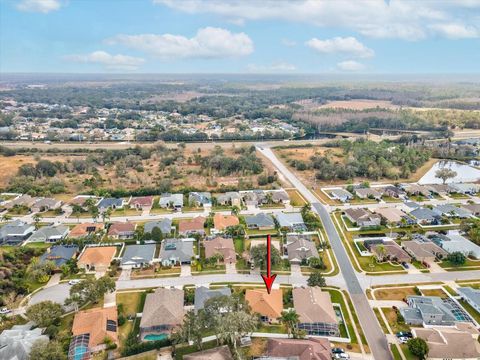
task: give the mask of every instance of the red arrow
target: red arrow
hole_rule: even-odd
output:
[[[273,283],[276,277],[276,274],[271,275],[271,236],[267,234],[267,275],[261,275],[264,282],[266,286],[267,292],[269,294],[270,294]]]

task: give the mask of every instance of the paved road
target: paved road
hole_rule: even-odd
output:
[[[260,145],[258,148],[292,184],[312,205],[312,209],[319,214],[336,257],[342,275],[346,283],[347,289],[350,295],[361,326],[366,337],[369,346],[375,359],[382,360],[393,359],[390,350],[386,336],[383,332],[363,290],[340,238],[326,208],[322,205],[311,191],[277,158],[271,149]]]

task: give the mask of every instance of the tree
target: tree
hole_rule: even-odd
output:
[[[253,332],[257,328],[258,324],[258,319],[256,315],[251,314],[244,310],[239,310],[237,311],[229,312],[225,313],[222,319],[221,323],[219,323],[216,331],[218,331],[221,341],[225,341],[232,345],[235,353],[237,357],[240,357],[239,352],[238,354],[237,344],[240,338],[244,337],[245,335]]]
[[[314,270],[309,276],[307,280],[307,282],[308,286],[313,287],[317,286],[320,287],[324,287],[326,286],[326,282],[324,277],[320,270]]]
[[[176,343],[185,342],[192,342],[200,351],[202,348],[202,341],[204,334],[206,330],[206,320],[204,312],[200,311],[196,314],[193,310],[189,310],[184,317],[182,325],[178,329],[173,337]]]
[[[107,276],[104,276],[98,279],[87,278],[79,283],[74,285],[70,289],[70,297],[66,301],[67,305],[81,306],[88,303],[96,303],[107,293],[115,291],[115,281],[111,278]]]
[[[30,351],[29,358],[31,360],[66,360],[67,358],[60,343],[56,341],[38,340],[33,343]]]
[[[35,226],[35,230],[36,228],[38,231],[39,225],[40,220],[41,222],[42,217],[37,213],[35,213],[32,218],[34,222]]]
[[[457,172],[448,168],[445,167],[440,169],[435,172],[435,177],[441,179],[442,179],[444,185],[448,179],[457,176]]]
[[[313,268],[318,269],[324,269],[326,268],[324,263],[322,259],[317,257],[310,257],[312,258],[308,259],[308,265]]]
[[[456,251],[457,252],[453,252],[447,255],[447,260],[453,264],[453,265],[458,266],[464,265],[466,261],[466,257],[462,252]]]
[[[26,316],[32,321],[36,323],[40,327],[47,327],[55,323],[60,317],[64,313],[61,305],[48,300],[47,301],[43,301],[29,307],[26,312]]]
[[[282,316],[280,318],[280,322],[284,324],[287,330],[288,336],[289,337],[293,336],[295,339],[298,332],[299,315],[297,313],[294,309],[290,309],[282,312]]]
[[[416,356],[421,360],[425,359],[426,355],[427,355],[429,350],[428,345],[425,340],[422,339],[417,337],[418,338],[413,338],[409,340],[408,340],[407,344],[408,348],[412,354]]]
[[[236,237],[244,235],[245,233],[244,227],[240,224],[239,225],[229,226],[226,228],[225,233],[227,235],[234,237]]]
[[[254,262],[255,265],[260,265],[261,269],[266,267],[267,249],[267,248],[266,244],[261,244],[257,246],[256,246],[251,249],[251,258]],[[276,248],[272,246],[271,249],[271,261],[272,265],[280,264],[281,258],[279,251]]]

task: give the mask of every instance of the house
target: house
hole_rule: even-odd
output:
[[[426,225],[436,225],[440,224],[441,218],[441,216],[436,212],[428,208],[421,207],[411,211],[410,214],[412,216],[416,219],[419,224]]]
[[[56,268],[59,268],[70,260],[75,258],[79,250],[78,245],[54,245],[46,250],[46,252],[40,257],[39,261],[40,263],[49,262],[53,262]]]
[[[34,326],[32,322],[22,325],[14,325],[9,329],[4,330],[0,335],[0,359],[5,360],[30,360],[29,355],[33,344],[38,341],[43,341],[48,342],[50,338],[46,335],[42,335],[43,329]]]
[[[344,203],[354,198],[353,194],[352,194],[346,190],[342,189],[335,189],[330,192],[331,199],[332,198],[340,201],[343,203]]]
[[[90,195],[79,195],[75,197],[70,201],[70,205],[76,205],[81,207],[84,208],[87,201],[87,200],[92,199],[89,201],[94,201],[92,202],[96,203],[98,199],[96,196]]]
[[[405,192],[403,191],[399,188],[395,186],[390,185],[385,187],[382,190],[384,195],[387,196],[394,198],[399,198],[405,195]]]
[[[98,208],[100,212],[104,212],[109,209],[110,209],[114,210],[123,208],[124,204],[124,200],[120,198],[102,198],[97,205]]]
[[[253,207],[257,207],[263,204],[267,203],[266,195],[264,191],[262,190],[254,190],[250,191],[247,191],[242,193],[244,203],[248,206]]]
[[[247,289],[245,295],[245,300],[249,305],[252,312],[260,315],[263,322],[274,323],[278,322],[278,318],[280,317],[283,310],[283,306],[282,291],[279,289],[272,289],[269,295],[265,289]]]
[[[220,194],[217,198],[217,203],[218,205],[227,206],[235,206],[241,208],[242,204],[242,200],[241,196],[239,192],[227,192],[224,194]]]
[[[479,217],[480,215],[480,204],[477,204],[476,203],[472,204],[462,205],[459,207],[469,212],[471,215]]]
[[[179,234],[179,235],[184,236],[189,236],[195,234],[205,235],[205,224],[206,218],[201,216],[198,216],[194,218],[189,220],[179,220],[178,228]]]
[[[62,204],[63,203],[59,200],[52,198],[40,198],[35,201],[31,207],[31,211],[34,212],[42,212],[50,210],[54,210],[60,208]]]
[[[121,239],[119,240],[131,239],[134,237],[135,233],[136,225],[135,223],[127,222],[117,222],[111,224],[108,231],[108,236],[114,239]]]
[[[227,228],[239,225],[239,220],[237,216],[231,215],[223,215],[220,213],[215,213],[213,218],[214,226],[212,230],[211,228],[211,232],[216,233],[220,233],[224,232]]]
[[[437,258],[441,259],[447,256],[448,254],[446,251],[434,243],[430,241],[423,242],[415,240],[405,241],[401,243],[402,246],[408,254],[418,261],[430,263],[434,262]]]
[[[221,255],[224,263],[236,263],[236,254],[234,244],[232,238],[226,238],[218,236],[211,240],[204,240],[203,243],[205,250],[205,258],[208,259],[212,257],[217,254]]]
[[[103,224],[99,223],[80,223],[75,226],[70,232],[68,236],[70,238],[77,238],[89,236],[94,235],[99,232],[103,230]]]
[[[185,313],[184,308],[184,290],[175,289],[157,288],[155,292],[147,294],[140,323],[140,336],[141,340],[149,340],[149,337],[156,336],[157,340],[159,335],[164,334],[166,336],[176,327],[182,324],[183,318]]]
[[[407,252],[400,247],[395,241],[383,241],[383,244],[375,244],[369,247],[370,252],[375,255],[378,260],[382,262],[385,261],[399,262],[400,263],[407,262],[411,262],[411,259]]]
[[[231,297],[231,289],[227,287],[212,289],[202,286],[195,288],[195,294],[194,307],[196,312],[204,308],[205,302],[210,299],[217,297],[224,296]]]
[[[472,332],[461,330],[454,328],[412,328],[412,333],[415,338],[420,338],[426,341],[428,348],[428,354],[427,359],[432,360],[476,360],[480,359],[480,345],[478,342],[478,331],[476,334],[472,334]]]
[[[77,263],[78,267],[87,271],[95,271],[100,272],[108,270],[109,267],[116,253],[117,249],[115,246],[102,246],[98,247],[85,247],[79,258]]]
[[[302,287],[292,289],[294,309],[299,316],[299,321],[298,328],[305,331],[308,335],[331,336],[340,336],[339,326],[337,316],[333,307],[329,293],[322,291],[320,287]]]
[[[448,195],[452,190],[449,184],[430,184],[429,187],[430,191],[436,194],[441,195]]]
[[[163,235],[167,235],[171,234],[172,230],[172,220],[168,218],[166,218],[156,221],[150,221],[145,223],[144,226],[144,233],[147,234],[151,234],[154,228],[158,228],[161,232]]]
[[[140,197],[133,197],[130,199],[129,206],[138,210],[148,210],[152,207],[153,203],[153,196],[142,196]]]
[[[480,191],[480,185],[471,183],[456,183],[454,184],[449,184],[452,190],[452,192],[460,193],[466,195],[474,195],[478,192]]]
[[[375,199],[380,200],[382,196],[382,192],[377,190],[373,188],[357,188],[356,190],[355,188],[356,195],[361,199]]]
[[[284,228],[289,230],[290,231],[294,231],[299,232],[308,230],[303,220],[301,213],[277,213],[276,216],[280,228]]]
[[[212,202],[211,197],[211,193],[207,192],[191,192],[189,195],[188,202],[190,206],[194,207],[211,206]]]
[[[124,269],[141,268],[153,264],[156,248],[156,244],[146,244],[144,245],[130,245],[126,246],[120,264],[123,270]]]
[[[286,359],[305,360],[328,360],[332,359],[331,349],[332,345],[328,339],[324,338],[294,339],[280,338],[268,338],[267,346],[266,359],[275,359],[282,360]]]
[[[298,234],[293,235],[289,234],[287,237],[287,242],[286,246],[289,262],[296,264],[300,264],[307,261],[311,258],[319,258],[319,254],[314,241],[311,240],[310,236],[306,236]]]
[[[433,241],[442,248],[449,253],[456,252],[458,251],[462,253],[466,256],[471,256],[477,259],[480,259],[480,246],[477,245],[458,233],[458,231],[448,231],[447,235],[437,234],[432,237],[432,241]]]
[[[35,202],[39,198],[34,198],[29,195],[25,194],[18,197],[6,203],[4,206],[7,209],[11,209],[16,206],[24,206],[28,208],[30,208]]]
[[[462,218],[470,218],[472,214],[468,211],[464,209],[458,207],[451,204],[444,204],[442,205],[438,205],[432,210],[434,211],[441,215],[449,217]]]
[[[16,221],[9,222],[5,225],[0,228],[0,244],[7,245],[15,245],[20,243],[27,239],[33,233],[35,229],[34,225],[26,223],[20,220],[14,220]]]
[[[90,359],[91,355],[106,348],[105,340],[109,339],[114,343],[118,345],[119,343],[117,331],[117,327],[118,321],[117,316],[117,306],[102,308],[94,308],[87,310],[83,310],[76,313],[73,321],[72,332],[73,337],[70,343],[68,355],[69,359]]]
[[[270,197],[273,203],[277,203],[288,204],[290,203],[290,199],[288,194],[285,190],[281,189],[282,190],[271,190],[266,192],[266,197]]]
[[[194,256],[193,245],[196,240],[192,238],[172,238],[162,240],[159,259],[160,258],[162,265],[167,266],[172,266],[177,264],[190,264],[193,256]]]
[[[415,184],[409,184],[405,186],[404,190],[405,190],[407,194],[417,196],[421,196],[428,197],[432,194],[431,193],[430,189],[426,186]]]
[[[404,206],[407,212],[409,213],[414,210],[422,207],[418,203],[411,201],[404,201]]]
[[[175,194],[165,193],[160,196],[159,202],[159,206],[162,208],[171,208],[175,210],[176,211],[181,211],[181,210],[183,206],[184,199],[183,194],[179,193]]]
[[[408,218],[406,214],[401,210],[397,208],[390,207],[387,207],[383,208],[378,208],[374,210],[376,214],[379,214],[385,221],[386,222],[390,224],[398,225],[402,223],[402,221],[407,221],[406,219]]]
[[[62,240],[66,238],[69,232],[69,227],[64,225],[52,225],[50,226],[45,226],[37,230],[28,238],[28,242],[39,242],[54,243],[58,241]]]
[[[407,301],[408,307],[400,308],[400,312],[404,318],[406,323],[410,325],[437,326],[451,326],[455,325],[455,322],[467,321],[471,320],[466,316],[461,318],[461,314],[459,314],[460,307],[454,303],[442,298],[433,296],[408,296]]]
[[[473,287],[459,287],[461,288],[457,288],[457,291],[463,300],[464,300],[473,308],[479,313],[480,313],[480,290],[472,288]]]
[[[381,216],[377,214],[371,213],[371,212],[361,208],[349,208],[344,211],[344,216],[355,226],[361,227],[361,228],[381,226]]]
[[[201,351],[190,354],[183,356],[183,360],[234,360],[229,348],[227,345],[225,345],[211,349]]]
[[[245,222],[248,229],[268,230],[272,230],[275,229],[275,222],[273,218],[271,216],[264,213],[259,213],[255,215],[245,216]]]

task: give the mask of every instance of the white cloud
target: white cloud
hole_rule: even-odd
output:
[[[446,35],[445,32],[438,32],[430,26],[438,23],[442,24],[455,23],[463,24],[466,28],[475,25],[477,21],[475,11],[468,11],[480,6],[480,0],[441,1],[381,0],[365,0],[361,1],[341,0],[261,0],[231,0],[227,1],[215,0],[153,0],[154,3],[161,4],[177,10],[191,14],[204,13],[216,14],[224,20],[234,19],[253,20],[268,20],[272,19],[312,24],[318,26],[347,28],[358,32],[363,35],[376,38],[399,38],[407,40],[419,40],[435,34]]]
[[[337,63],[337,68],[340,70],[345,71],[349,71],[353,72],[360,71],[365,69],[365,65],[356,61],[352,60],[346,60],[348,61],[344,61]]]
[[[480,29],[476,28],[472,26],[466,26],[462,24],[452,23],[447,24],[439,24],[433,25],[430,27],[440,34],[446,37],[451,39],[470,38],[475,38],[480,36]]]
[[[119,54],[115,55],[110,54],[104,51],[97,51],[87,54],[83,54],[69,55],[65,57],[65,60],[74,62],[85,63],[100,64],[105,66],[108,70],[112,70],[129,71],[135,70],[146,61],[142,58],[134,57],[126,55]]]
[[[363,44],[353,37],[337,37],[330,39],[322,40],[315,38],[313,38],[306,42],[306,45],[311,48],[318,52],[323,53],[329,54],[340,53],[347,54],[363,58],[371,57],[374,56],[374,51]]]
[[[287,46],[288,47],[293,47],[297,45],[296,41],[288,39],[289,38],[283,38],[281,41],[283,45]]]
[[[262,65],[250,64],[246,67],[248,72],[257,73],[282,73],[293,72],[297,69],[295,65],[288,63],[280,61],[280,62],[273,63],[269,65]]]
[[[17,9],[21,11],[46,13],[57,10],[61,7],[61,2],[58,0],[21,0],[17,5]]]
[[[107,40],[107,44],[120,44],[130,48],[146,52],[164,60],[182,58],[220,58],[246,56],[252,53],[254,48],[253,43],[249,36],[244,33],[234,33],[222,28],[207,27],[199,29],[194,37],[190,38],[181,35],[161,34],[119,35]]]

